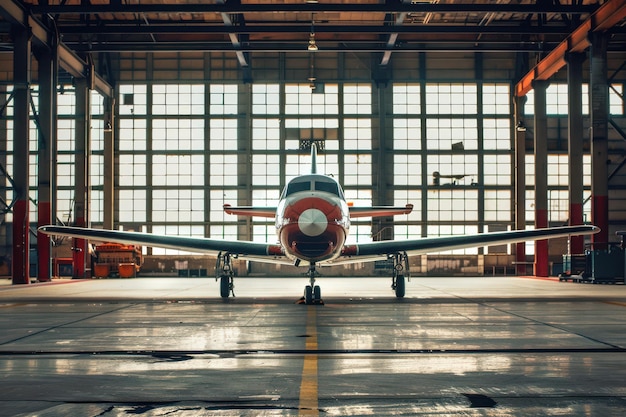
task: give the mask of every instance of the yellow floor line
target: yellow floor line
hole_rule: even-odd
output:
[[[317,353],[306,353],[304,359],[299,400],[299,416],[319,416],[318,401],[318,357]],[[307,314],[306,333],[307,337],[305,346],[307,351],[317,351],[318,347],[316,317],[317,319],[317,306],[307,306]]]

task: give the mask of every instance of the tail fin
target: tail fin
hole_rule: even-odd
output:
[[[311,174],[317,174],[317,147],[315,143],[311,143]]]

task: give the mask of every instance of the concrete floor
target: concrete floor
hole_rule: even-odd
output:
[[[387,278],[322,278],[318,281],[326,304],[322,306],[295,305],[307,279],[236,279],[236,298],[224,303],[218,298],[219,284],[212,279],[155,278],[98,280],[62,280],[25,286],[0,285],[0,415],[9,416],[299,416],[623,416],[626,409],[626,286],[581,284],[526,278],[414,278],[407,286],[407,298],[396,301]]]

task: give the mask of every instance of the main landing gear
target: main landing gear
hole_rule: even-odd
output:
[[[235,296],[234,291],[234,287],[233,280],[234,272],[232,266],[231,259],[231,255],[228,253],[221,253],[221,251],[218,255],[216,265],[216,280],[220,279],[220,296],[224,299],[228,299],[230,295]]]
[[[315,269],[315,264],[311,263],[309,267],[308,276],[309,274],[310,284],[305,287],[304,296],[302,300],[305,304],[309,305],[316,304],[320,305],[323,304],[323,300],[321,298],[321,291],[319,286],[315,284],[315,277],[317,273]]]
[[[408,256],[406,252],[392,254],[393,258],[393,267],[392,286],[391,286],[394,291],[397,298],[403,298],[405,295],[405,275],[410,281],[410,271],[409,267]]]

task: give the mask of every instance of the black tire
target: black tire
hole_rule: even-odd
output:
[[[396,277],[395,288],[395,293],[397,298],[403,298],[405,295],[405,279],[404,275],[399,275]]]
[[[321,301],[321,291],[320,287],[316,285],[313,289],[313,298],[314,302],[318,302]]]
[[[222,298],[227,298],[230,296],[230,292],[231,288],[230,287],[230,278],[227,276],[222,276],[220,279],[220,294]]]
[[[305,299],[305,304],[307,304],[308,305],[313,303],[313,291],[311,286],[309,285],[308,284],[305,288],[305,295],[304,293]]]

